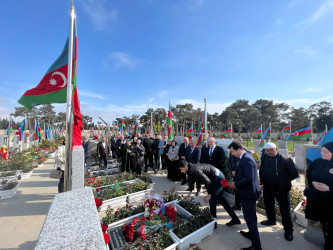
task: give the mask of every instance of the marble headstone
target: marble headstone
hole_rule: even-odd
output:
[[[174,140],[176,141],[178,146],[180,146],[183,142],[184,144],[184,137],[180,136],[175,136]]]
[[[20,144],[19,137],[19,135],[15,135],[14,137],[13,146],[14,150],[16,148],[19,148]]]
[[[80,144],[79,146],[75,146],[73,147],[72,158],[72,190],[79,189],[84,187],[84,150],[82,146]]]
[[[259,147],[260,139],[254,139],[254,152],[260,155],[260,148]]]
[[[302,170],[304,170],[305,166],[304,153],[304,145],[294,145],[295,155],[295,159],[296,163],[295,164],[297,169]]]
[[[278,149],[287,149],[287,142],[283,140],[278,140]]]
[[[288,150],[286,149],[282,149],[278,148],[278,153],[279,153],[287,157],[289,157]]]
[[[1,135],[0,138],[0,147],[4,146],[2,145],[7,145],[8,141],[8,136],[6,135]]]

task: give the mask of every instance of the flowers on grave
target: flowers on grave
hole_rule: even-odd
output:
[[[8,149],[6,145],[3,145],[0,150],[1,159],[4,161],[7,161],[8,159]]]
[[[163,200],[165,203],[176,200],[179,200],[183,197],[176,192],[176,187],[173,187],[173,188],[167,191],[168,190],[164,190],[163,194],[161,195],[163,199]]]
[[[164,203],[163,198],[158,194],[153,195],[155,196],[148,196],[145,200],[144,204],[145,212],[145,216],[150,218],[154,216],[154,214],[159,214],[161,211],[163,215],[164,213]]]
[[[102,207],[103,202],[97,198],[95,198],[95,200],[96,208],[99,209],[100,207],[101,205]]]
[[[305,214],[305,210],[307,203],[306,198],[303,198],[301,202],[301,206],[298,210],[298,212],[303,213],[301,214]]]
[[[221,180],[220,185],[221,183],[222,187],[228,187],[228,182],[225,178],[224,180]]]
[[[108,225],[106,224],[101,224],[101,228],[102,228],[103,235],[105,242],[106,246],[109,242],[110,240],[110,237],[107,232],[108,228]]]
[[[169,217],[170,218],[172,222],[176,222],[177,216],[177,211],[176,207],[172,207],[171,205],[167,206],[165,208],[165,215]]]
[[[120,208],[115,211],[114,210],[113,208],[107,208],[105,217],[103,217],[102,222],[105,223],[110,224],[112,223],[131,216],[135,215],[139,213],[144,212],[144,209],[143,204],[140,204],[136,206],[126,204],[126,206]]]

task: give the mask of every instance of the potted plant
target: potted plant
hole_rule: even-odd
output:
[[[307,203],[306,198],[305,196],[300,203],[299,201],[299,203],[294,210],[294,213],[296,217],[296,223],[304,227],[308,226],[307,225],[307,219],[305,217],[305,208]]]
[[[38,164],[37,167],[39,168],[43,166],[44,160],[42,155],[38,160]]]

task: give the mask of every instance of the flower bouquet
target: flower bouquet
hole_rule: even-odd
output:
[[[155,196],[148,196],[145,200],[144,204],[145,212],[145,216],[148,217],[153,216],[153,213],[158,214],[161,212],[164,213],[164,205],[163,198],[158,194],[153,195]]]

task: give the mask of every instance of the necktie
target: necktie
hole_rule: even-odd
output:
[[[210,148],[210,150],[209,155],[211,159],[211,157],[213,152],[213,148]]]

